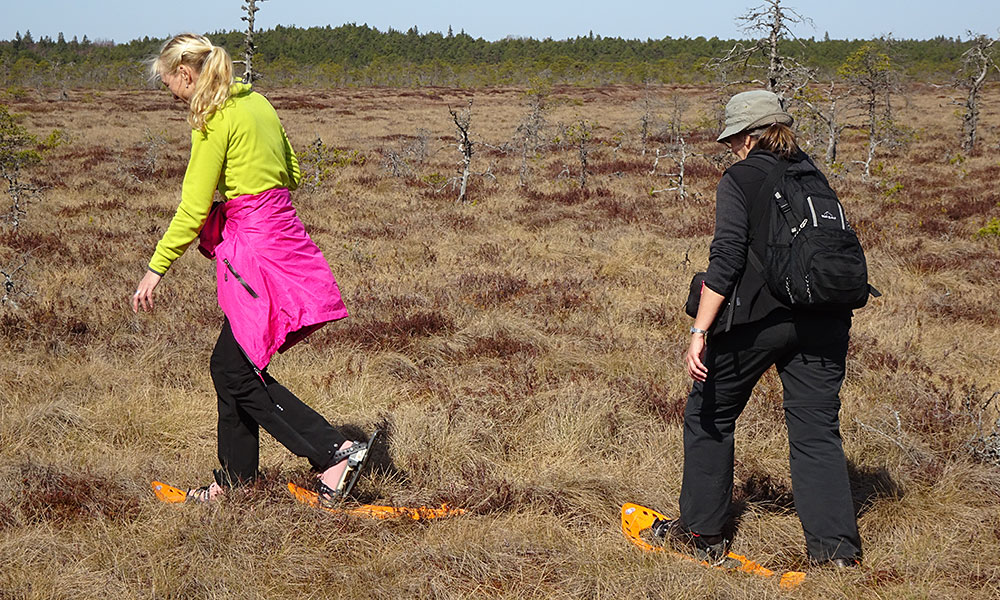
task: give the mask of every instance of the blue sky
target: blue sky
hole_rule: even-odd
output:
[[[495,40],[509,35],[561,39],[590,33],[639,39],[690,36],[742,37],[735,18],[764,0],[630,0],[606,1],[578,0],[482,0],[424,2],[392,0],[353,2],[322,0],[266,0],[257,14],[259,29],[280,25],[317,26],[364,23],[383,30],[390,28],[405,30],[415,25],[421,31],[465,30],[469,35]],[[205,32],[243,28],[241,0],[175,0],[167,2],[146,2],[139,0],[0,0],[0,39],[12,39],[17,31],[30,31],[35,39],[47,34],[54,39],[62,31],[68,40],[74,36],[123,42],[146,35],[157,38],[184,31]],[[940,35],[965,38],[967,29],[996,36],[1000,27],[1000,0],[909,0],[787,0],[786,6],[815,21],[815,29],[803,24],[792,29],[798,36],[822,38],[825,33],[836,39],[865,39],[890,33],[898,39],[924,39]]]

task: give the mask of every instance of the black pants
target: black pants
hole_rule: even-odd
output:
[[[733,490],[734,432],[736,421],[746,405],[755,384],[769,367],[775,364],[784,389],[783,404],[790,447],[790,467],[795,507],[804,530],[809,556],[817,560],[860,557],[861,547],[839,427],[840,389],[843,382],[850,324],[849,319],[806,314],[784,315],[737,327],[710,339],[706,355],[707,381],[694,383],[687,402],[684,429],[684,469],[680,506],[682,522],[692,531],[705,535],[720,535],[727,518]]]
[[[331,457],[346,439],[320,415],[301,401],[264,371],[259,375],[234,338],[228,318],[224,324],[211,358],[211,372],[218,398],[218,456],[222,469],[220,480],[229,483],[237,483],[251,480],[257,476],[259,461],[259,426],[263,428],[294,454],[308,459],[314,468],[322,470],[330,466]]]

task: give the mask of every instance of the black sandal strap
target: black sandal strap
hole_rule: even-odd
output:
[[[321,496],[331,497],[335,497],[337,494],[336,490],[323,483],[322,480],[317,480],[315,487],[317,494]]]
[[[355,441],[349,448],[338,450],[332,454],[329,466],[332,466],[337,464],[357,453],[366,450],[368,447],[368,442],[361,442]]]
[[[205,503],[209,502],[209,497],[208,497],[210,486],[202,486],[197,488],[190,488],[186,494],[186,501],[190,501],[200,503]]]
[[[342,495],[332,488],[328,486],[320,480],[316,481],[315,489],[317,493],[317,499],[321,506],[328,507],[332,507],[338,505],[343,499]]]

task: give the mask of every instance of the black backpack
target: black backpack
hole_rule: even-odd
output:
[[[865,306],[869,297],[882,295],[869,284],[866,260],[859,240],[848,223],[842,206],[826,178],[809,158],[793,163],[781,158],[766,179],[750,212],[749,247],[748,260],[763,277],[772,295],[779,301],[792,307],[825,311],[855,309]]]

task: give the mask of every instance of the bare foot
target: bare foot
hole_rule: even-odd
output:
[[[326,469],[320,476],[320,481],[325,485],[332,490],[336,490],[340,484],[344,473],[348,467],[348,461],[345,457],[345,459]],[[339,451],[343,451],[353,446],[353,441],[347,440],[340,446]]]

